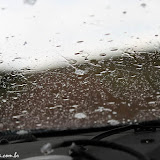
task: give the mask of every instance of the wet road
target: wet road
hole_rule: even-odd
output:
[[[156,119],[160,117],[160,54],[155,52],[156,53],[127,53],[122,57],[106,60],[102,60],[98,61],[94,60],[89,61],[86,59],[86,64],[76,65],[75,61],[70,61],[70,67],[44,71],[40,73],[25,75],[21,73],[1,73],[0,80],[0,130],[13,129],[49,128],[56,129],[85,128],[90,127],[105,126],[109,124],[130,123],[148,120]]]

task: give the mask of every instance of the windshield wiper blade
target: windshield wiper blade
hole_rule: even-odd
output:
[[[109,136],[123,132],[133,129],[135,127],[133,125],[130,125],[126,126],[120,127],[107,131],[93,137],[91,140],[100,140]]]
[[[37,139],[35,138],[51,137],[73,135],[77,135],[85,133],[93,132],[97,132],[98,129],[100,131],[109,130],[113,128],[116,128],[116,126],[108,126],[106,127],[93,128],[77,129],[69,129],[63,130],[45,129],[39,129],[21,130],[12,130],[0,131],[0,145],[3,144],[19,143],[26,142],[34,141]]]
[[[120,133],[131,130],[133,129],[135,132],[139,132],[148,131],[155,132],[157,128],[160,128],[160,121],[158,120],[154,120],[156,121],[148,121],[142,122],[138,124],[134,124],[122,126],[118,127],[114,129],[109,130],[93,137],[92,140],[100,140],[109,136]]]
[[[36,141],[36,137],[33,135],[29,133],[28,134],[24,134],[20,135],[15,133],[11,134],[10,132],[10,134],[6,135],[8,134],[2,134],[4,135],[0,134],[0,145],[5,144],[11,144],[18,143],[27,142]]]
[[[35,138],[50,137],[60,136],[73,135],[77,135],[85,133],[91,133],[95,132],[104,131],[104,132],[92,138],[92,140],[100,140],[106,137],[123,132],[128,131],[133,129],[135,132],[148,131],[156,131],[157,128],[160,128],[160,121],[158,120],[154,120],[156,121],[152,121],[142,122],[138,124],[125,125],[109,126],[93,128],[78,129],[62,130],[44,129],[37,129],[25,130],[23,131],[27,133],[22,134],[18,134],[19,131],[1,131],[0,134],[0,144],[15,143],[20,143],[25,142],[34,141],[37,139]]]

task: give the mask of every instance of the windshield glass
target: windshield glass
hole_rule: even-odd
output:
[[[119,0],[103,0],[99,1],[85,0],[78,1],[72,0],[67,1],[63,0],[15,0],[14,2],[10,0],[0,0],[0,130],[38,129],[44,128],[60,130],[93,127],[131,123],[159,119],[160,91],[160,56],[159,52],[160,48],[159,39],[160,24],[157,18],[160,2],[157,0],[135,1],[125,0],[123,3]]]

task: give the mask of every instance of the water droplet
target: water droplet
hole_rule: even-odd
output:
[[[108,42],[113,42],[113,40],[109,40]]]
[[[151,101],[147,103],[149,104],[152,105],[150,104],[155,104],[155,101]]]
[[[16,116],[11,117],[14,119],[20,119],[21,115],[18,115]]]
[[[113,118],[112,117],[109,113],[108,118],[109,119]]]
[[[76,113],[74,117],[78,119],[82,119],[88,117],[83,113]]]
[[[154,66],[155,68],[160,69],[160,66]]]
[[[18,60],[23,58],[21,57],[16,57],[11,61],[13,61]]]
[[[6,99],[2,99],[2,102],[6,103],[4,102],[8,101]]]
[[[25,114],[29,112],[27,110],[23,110],[22,113]]]
[[[69,112],[71,112],[75,111],[75,109],[69,109]]]
[[[73,108],[77,108],[79,106],[77,105],[72,105]]]
[[[114,112],[111,113],[114,115],[116,115],[118,113],[114,111]]]
[[[27,45],[27,44],[26,40],[23,45]]]
[[[106,54],[105,53],[101,53],[100,56],[106,56]]]
[[[99,109],[95,109],[95,112],[100,112],[107,111],[111,112],[112,110],[108,108],[100,107],[97,108]]]
[[[37,127],[41,127],[43,125],[41,124],[36,124]]]
[[[111,125],[118,125],[120,122],[116,120],[112,119],[113,120],[108,120],[108,123]]]
[[[124,11],[121,13],[125,14],[128,12]]]
[[[78,52],[76,53],[74,54],[77,55],[82,54]]]
[[[15,123],[18,124],[21,122],[18,120],[17,119]]]
[[[119,49],[115,48],[111,48],[110,52],[111,51],[117,51]]]
[[[63,106],[61,105],[55,105],[57,106],[52,106],[48,108],[50,109],[53,110],[51,109],[61,108]]]
[[[83,41],[77,41],[77,43],[81,43],[85,41]]]
[[[15,100],[19,98],[17,97],[11,97]]]
[[[141,7],[145,8],[146,7],[146,3],[142,3],[141,6]]]
[[[34,5],[35,4],[37,0],[24,0],[24,3],[31,5]]]
[[[76,75],[84,75],[85,73],[85,71],[84,70],[76,69],[75,72]]]
[[[114,102],[107,102],[108,105],[114,105],[116,103]]]
[[[158,98],[160,98],[160,95],[155,96]]]

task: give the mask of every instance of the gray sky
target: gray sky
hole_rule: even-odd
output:
[[[136,1],[126,0],[123,1],[119,0],[75,0],[39,0],[33,5],[29,5],[20,0],[0,0],[0,71],[22,70],[29,68],[34,70],[41,70],[49,68],[54,68],[68,65],[68,60],[75,59],[79,63],[84,63],[84,55],[88,55],[89,59],[95,58],[100,59],[99,53],[107,53],[107,57],[119,55],[125,50],[132,47],[134,50],[138,50],[148,51],[152,49],[159,49],[159,36],[154,36],[159,34],[160,28],[160,23],[158,17],[160,10],[159,11],[160,1],[158,0],[147,0],[143,1],[135,0]],[[77,56],[74,54],[83,50],[83,54]],[[79,41],[84,41],[81,43],[76,43]],[[113,52],[115,48],[119,50]],[[146,6],[143,5],[145,2]]]

